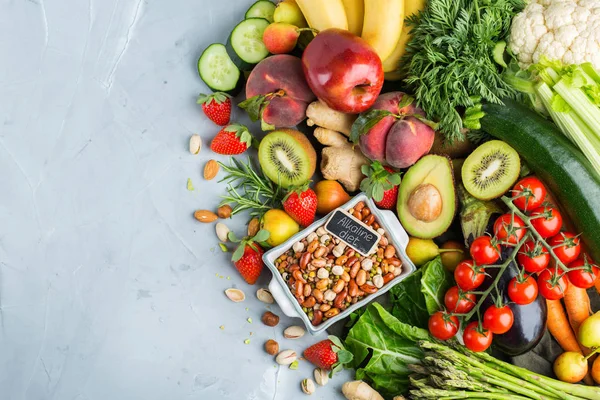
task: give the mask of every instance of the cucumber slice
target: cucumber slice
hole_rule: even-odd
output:
[[[276,7],[275,4],[270,1],[266,0],[259,0],[254,3],[247,11],[245,15],[245,19],[254,18],[263,18],[267,20],[271,23],[275,20],[273,18],[274,12]]]
[[[198,71],[201,78],[210,89],[214,91],[219,91],[234,95],[238,93],[242,85],[242,81],[240,71],[230,58],[224,45],[219,43],[213,43],[206,48],[198,60]]]
[[[250,18],[241,22],[234,28],[229,37],[227,45],[227,49],[230,57],[237,67],[241,70],[249,70],[256,64],[268,56],[269,53],[262,40],[264,31],[269,24],[268,20],[261,18]]]

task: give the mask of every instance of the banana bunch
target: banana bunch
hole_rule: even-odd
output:
[[[348,30],[348,22],[345,9],[342,0],[295,0],[302,12],[310,27],[320,31],[330,28],[336,28]]]

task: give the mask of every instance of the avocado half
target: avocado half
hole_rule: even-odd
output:
[[[400,221],[407,232],[412,236],[424,239],[432,239],[444,233],[452,223],[457,207],[457,201],[454,180],[452,162],[448,157],[440,155],[426,155],[410,168],[404,176],[399,188],[397,211]]]

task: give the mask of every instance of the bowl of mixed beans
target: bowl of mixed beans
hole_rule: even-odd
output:
[[[286,315],[301,318],[310,332],[316,334],[321,332],[337,321],[346,317],[355,310],[364,306],[378,296],[386,292],[416,269],[405,253],[408,237],[395,214],[390,211],[378,209],[372,201],[364,194],[359,194],[341,208],[381,235],[380,239],[375,250],[370,255],[362,255],[324,228],[331,214],[317,221],[284,243],[265,253],[263,259],[273,275],[269,288],[275,299]]]

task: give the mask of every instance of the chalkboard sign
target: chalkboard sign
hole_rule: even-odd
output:
[[[338,238],[363,256],[367,256],[376,251],[377,245],[381,237],[381,235],[358,219],[341,209],[336,209],[324,226],[325,230]]]

